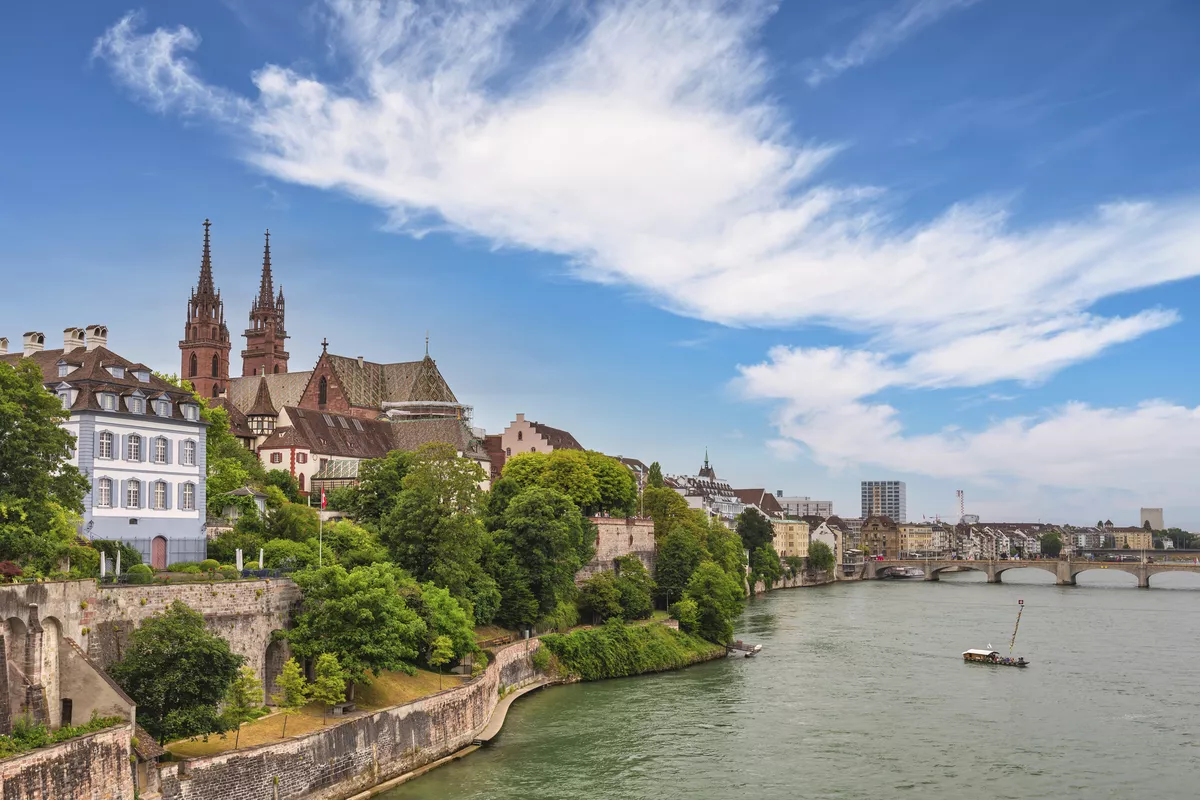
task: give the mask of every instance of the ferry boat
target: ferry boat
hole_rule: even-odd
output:
[[[964,661],[968,663],[980,663],[1003,666],[1026,667],[1029,663],[1022,657],[1013,658],[1001,656],[999,652],[988,649],[970,649],[963,652]]]

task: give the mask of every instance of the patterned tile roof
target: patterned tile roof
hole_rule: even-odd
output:
[[[260,381],[265,381],[270,398],[271,405],[276,409],[298,405],[304,390],[312,374],[312,370],[301,372],[294,372],[234,378],[230,378],[227,396],[235,407],[246,413],[255,405]]]
[[[420,361],[383,364],[331,354],[326,355],[350,404],[359,407],[381,408],[383,403],[421,401],[458,402],[438,369],[434,360],[428,356]]]

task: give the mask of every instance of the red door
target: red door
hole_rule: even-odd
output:
[[[167,542],[164,537],[160,536],[154,538],[152,542],[151,565],[154,569],[165,569],[167,565]]]

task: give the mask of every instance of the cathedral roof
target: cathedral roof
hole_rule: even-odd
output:
[[[386,402],[434,401],[455,403],[457,400],[432,358],[428,356],[419,361],[382,364],[327,353],[328,360],[351,406],[379,408]]]
[[[315,453],[336,457],[370,459],[384,457],[393,448],[388,421],[364,420],[348,416],[286,406],[283,411],[291,425],[277,428],[261,445],[259,449],[271,449],[289,447],[303,447]]]

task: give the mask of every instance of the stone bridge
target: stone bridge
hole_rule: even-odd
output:
[[[142,621],[179,600],[204,616],[207,628],[228,641],[233,652],[244,656],[263,682],[268,697],[287,657],[286,645],[274,633],[285,629],[292,609],[299,598],[299,589],[289,580],[240,581],[166,585],[162,584],[101,586],[94,580],[0,585],[0,683],[7,683],[8,704],[0,703],[0,728],[7,722],[27,713],[57,729],[68,713],[75,724],[86,721],[92,706],[85,692],[75,690],[78,676],[120,660],[133,632]],[[95,666],[83,668],[81,659]]]
[[[863,578],[873,579],[885,576],[887,568],[910,567],[922,570],[927,581],[937,581],[940,573],[948,569],[956,571],[966,570],[984,572],[988,583],[1000,583],[1002,574],[1013,569],[1040,569],[1055,576],[1057,586],[1076,585],[1076,578],[1080,573],[1091,570],[1111,570],[1124,572],[1136,576],[1139,588],[1149,588],[1151,576],[1168,572],[1185,572],[1200,573],[1200,564],[1178,563],[1106,562],[1091,560],[930,560],[887,559],[865,561]]]

